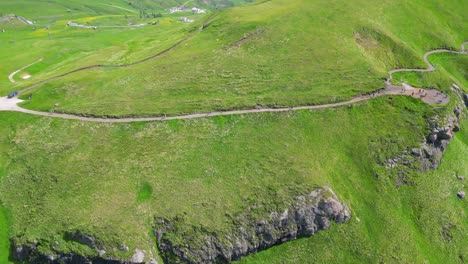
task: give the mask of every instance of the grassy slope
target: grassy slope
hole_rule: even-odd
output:
[[[245,4],[254,1],[252,0],[189,0],[191,1],[185,0],[136,0],[132,1],[127,1],[132,3],[133,7],[139,9],[162,10],[174,7],[178,7],[184,4],[188,8],[194,7],[203,8],[207,8],[211,10],[227,8],[231,7]]]
[[[400,82],[410,83],[419,87],[449,87],[454,81],[462,87],[468,87],[468,56],[455,54],[444,53],[431,56],[430,59],[435,66],[437,70],[429,73],[407,72],[403,72],[395,74],[394,79]]]
[[[124,242],[131,246],[152,247],[148,233],[149,215],[172,215],[184,212],[192,222],[222,228],[224,213],[240,212],[249,201],[286,199],[317,184],[329,184],[356,212],[362,222],[334,227],[334,231],[321,234],[316,238],[297,241],[247,259],[254,262],[281,260],[280,250],[293,260],[311,262],[310,255],[316,255],[317,260],[369,261],[382,259],[392,263],[428,259],[437,262],[443,258],[451,260],[460,255],[466,256],[466,245],[461,238],[466,229],[465,214],[453,194],[455,181],[446,182],[439,174],[434,173],[417,178],[418,187],[395,190],[390,179],[382,177],[376,182],[373,164],[417,143],[424,134],[422,115],[429,110],[411,99],[396,98],[392,100],[379,99],[363,106],[324,111],[258,115],[239,117],[224,117],[183,122],[149,123],[126,125],[103,125],[46,119],[11,113],[1,113],[0,154],[1,199],[11,211],[12,234],[26,240],[41,238],[42,250],[47,251],[49,244],[56,240],[58,249],[88,251],[85,247],[63,241],[62,232],[78,228],[94,234],[109,244]],[[466,153],[466,132],[456,143],[441,174],[467,173],[466,164],[456,153]],[[445,33],[432,39],[423,37],[411,43],[411,33],[405,39],[412,46],[410,53],[421,54],[429,48],[443,45],[445,36],[457,48],[460,38]],[[380,69],[404,58],[382,59],[380,50],[386,50],[386,45],[368,51],[365,55],[372,65],[380,64]],[[445,245],[436,234],[448,222],[455,223],[454,242],[444,250]],[[457,59],[448,71],[467,67],[465,59]],[[412,4],[396,5],[389,8],[414,9],[423,12],[425,3],[420,9]],[[363,40],[379,39],[383,44],[389,40],[370,32]],[[450,193],[450,203],[435,190],[440,183],[445,194]],[[453,32],[461,32],[458,22],[446,22]],[[443,14],[439,20],[429,21],[436,28],[442,28]],[[404,19],[385,13],[395,21],[403,23]],[[0,229],[0,241],[6,241],[5,230]],[[331,245],[344,250],[340,251],[326,251]],[[0,243],[0,256],[4,257],[6,248]],[[455,19],[447,21],[457,21],[457,12],[451,12]],[[450,13],[451,5],[443,8]]]
[[[456,196],[456,192],[466,189],[460,186],[467,183],[456,180],[456,175],[468,175],[468,122],[465,121],[462,132],[457,133],[455,140],[451,143],[438,170],[418,175],[415,179],[415,185],[396,189],[387,188],[382,192],[382,183],[376,183],[378,187],[374,194],[358,205],[354,204],[354,210],[355,216],[349,225],[334,226],[330,232],[323,232],[313,237],[284,244],[243,259],[240,263],[400,263],[463,263],[468,258],[468,243],[466,236],[468,230],[466,201],[459,200]],[[444,239],[441,234],[442,226],[451,226],[449,233],[452,239]]]
[[[382,190],[379,185],[377,193],[371,195],[364,200],[373,202],[361,202],[360,208],[353,208],[355,216],[361,220],[352,219],[350,225],[334,227],[333,231],[321,233],[311,238],[296,241],[275,247],[244,259],[242,263],[367,263],[381,262],[396,263],[420,262],[439,263],[459,263],[468,256],[468,244],[466,237],[468,226],[466,221],[468,211],[463,201],[458,200],[455,195],[458,191],[467,189],[462,187],[463,182],[456,180],[456,175],[468,175],[468,121],[464,121],[461,132],[457,133],[455,139],[449,147],[437,171],[416,174],[412,178],[416,186]],[[454,82],[459,84],[463,90],[466,86],[466,72],[468,61],[466,56],[450,54],[437,54],[429,58],[438,69],[429,73],[398,73],[394,78],[400,81],[423,87],[448,87]],[[443,225],[452,227],[448,233],[453,237],[451,240],[443,239],[441,233]],[[375,218],[374,211],[379,211],[379,218]]]
[[[16,23],[13,29],[9,23],[4,25],[0,24],[0,28],[7,25],[6,32],[0,33],[0,60],[10,62],[0,67],[0,93],[4,94],[18,88],[10,83],[7,78],[10,73],[44,56],[44,61],[25,70],[32,74],[34,78],[24,83],[33,83],[41,79],[53,76],[81,67],[96,64],[110,64],[114,65],[128,63],[140,60],[163,50],[187,35],[186,29],[189,25],[177,22],[178,16],[171,16],[165,14],[163,18],[140,19],[137,11],[132,12],[109,6],[108,4],[120,4],[112,1],[69,1],[65,4],[61,1],[28,1],[24,0],[16,2],[0,2],[0,9],[6,13],[13,13],[24,16],[31,20],[36,21],[40,26],[28,26]],[[66,26],[67,21],[74,21],[85,24],[94,25],[121,25],[145,23],[158,20],[159,24],[155,26],[147,26],[143,28],[125,29],[102,28],[97,30],[72,28]],[[50,25],[50,30],[45,29],[43,25]],[[66,12],[67,8],[71,8],[72,12]],[[132,9],[123,4],[123,8]],[[18,75],[15,80],[20,80]],[[196,18],[201,19],[201,15]]]
[[[263,203],[274,206],[279,205],[297,195],[308,192],[316,185],[329,185],[364,219],[368,218],[383,220],[387,214],[385,210],[363,210],[369,205],[368,200],[383,190],[390,191],[383,203],[394,193],[394,186],[391,180],[376,182],[374,174],[375,164],[400,152],[408,146],[414,146],[426,132],[423,116],[430,114],[428,107],[410,98],[395,97],[378,99],[358,106],[318,111],[299,111],[291,113],[249,115],[157,123],[121,124],[95,124],[35,117],[16,113],[1,113],[2,141],[3,176],[0,186],[0,198],[11,212],[12,236],[21,241],[41,240],[41,250],[48,252],[50,247],[66,251],[71,250],[97,254],[89,248],[62,240],[64,232],[77,229],[96,236],[110,248],[123,243],[150,251],[154,245],[147,232],[151,215],[168,216],[183,215],[190,223],[216,229],[225,229],[228,215],[240,214],[251,203]]]
[[[224,11],[196,38],[159,59],[127,69],[109,70],[98,70],[76,74],[44,85],[34,92],[36,96],[28,107],[46,111],[52,109],[55,102],[61,103],[56,111],[98,115],[113,115],[117,116],[173,114],[235,108],[250,108],[257,105],[268,105],[283,106],[312,104],[343,100],[357,94],[381,88],[388,69],[399,67],[423,67],[422,54],[430,49],[447,45],[456,48],[468,35],[463,12],[467,5],[461,1],[450,1],[442,6],[436,1],[384,1],[378,2],[362,0],[357,2],[336,1],[331,4],[325,1],[295,1],[275,0],[256,5],[241,7]],[[257,37],[237,48],[229,46],[245,36],[256,32],[261,32]]]
[[[0,207],[0,263],[8,263],[9,249],[9,226],[10,226],[6,216],[8,216],[7,215],[3,206],[1,204]]]
[[[31,83],[81,67],[96,64],[121,64],[133,62],[147,57],[167,48],[178,41],[186,35],[186,29],[189,25],[177,21],[180,16],[187,16],[200,21],[204,15],[192,15],[190,11],[182,13],[168,14],[162,7],[161,2],[138,0],[132,1],[132,6],[126,1],[101,0],[97,1],[80,1],[74,0],[68,1],[21,0],[17,1],[0,1],[0,14],[17,14],[35,22],[37,26],[27,26],[17,20],[7,23],[0,23],[0,29],[6,29],[0,36],[0,61],[8,61],[9,63],[0,67],[0,93],[4,94],[16,88],[5,78],[13,71],[43,56],[44,61],[26,70],[34,77],[24,83]],[[91,25],[117,25],[138,24],[159,21],[158,25],[135,29],[114,29],[104,28],[99,30],[70,28],[65,26],[68,21]],[[161,13],[163,18],[140,18],[139,12],[144,9],[148,14],[155,13]],[[203,7],[213,8],[222,1],[215,0],[204,4]],[[242,1],[231,1],[235,6],[246,2]],[[188,6],[196,5],[197,1],[192,1]],[[49,30],[43,29],[47,25],[51,26]]]

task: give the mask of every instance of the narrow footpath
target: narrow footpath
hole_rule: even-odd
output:
[[[450,100],[449,96],[444,94],[437,90],[433,89],[428,90],[426,89],[416,88],[406,84],[399,86],[391,84],[392,75],[397,72],[408,71],[427,72],[434,71],[435,67],[428,60],[429,55],[436,53],[447,52],[451,52],[459,54],[467,54],[466,46],[468,42],[464,42],[460,51],[456,51],[441,49],[429,51],[424,56],[424,60],[429,67],[425,69],[396,69],[389,71],[389,77],[386,81],[386,88],[369,94],[356,96],[350,100],[336,103],[317,105],[298,106],[283,108],[259,108],[243,110],[220,111],[205,113],[198,113],[185,115],[173,116],[121,118],[107,118],[85,117],[76,115],[56,113],[51,113],[25,109],[17,105],[24,100],[16,98],[7,99],[6,97],[0,98],[0,111],[14,111],[36,115],[43,116],[67,119],[95,122],[116,123],[123,123],[147,121],[161,121],[170,120],[189,119],[218,116],[234,115],[269,112],[281,112],[301,110],[307,110],[329,108],[347,105],[371,99],[375,97],[386,95],[401,95],[410,96],[420,99],[425,102],[432,105],[442,105],[447,104]],[[155,55],[142,61],[151,59],[158,55]],[[202,25],[199,31],[203,29]],[[184,42],[189,40],[185,38]],[[129,65],[123,66],[128,67]]]
[[[350,100],[337,103],[325,104],[319,105],[301,106],[282,108],[265,108],[241,110],[221,111],[174,116],[122,118],[104,118],[86,117],[75,115],[56,113],[50,113],[26,109],[16,105],[24,100],[16,98],[9,99],[5,97],[0,98],[0,111],[16,111],[35,115],[59,118],[94,122],[113,123],[123,123],[147,121],[161,121],[170,120],[191,119],[207,117],[246,114],[270,112],[281,112],[301,110],[307,110],[329,108],[347,105],[371,99],[372,98],[385,95],[405,95],[420,99],[429,104],[446,104],[450,101],[449,97],[434,89],[428,90],[415,88],[408,85],[404,88],[397,86],[391,86],[370,94],[357,96]]]
[[[19,69],[11,73],[8,77],[11,83],[16,83],[15,79],[14,81],[14,76],[18,73],[31,66],[43,60],[43,58],[40,58],[40,59],[34,62]]]

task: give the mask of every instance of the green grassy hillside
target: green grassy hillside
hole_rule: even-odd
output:
[[[133,0],[131,1],[126,1],[129,3],[135,8],[142,9],[154,9],[159,10],[171,8],[176,7],[184,6],[188,8],[194,7],[203,8],[207,8],[211,10],[222,9],[254,2],[254,0],[188,0]]]
[[[4,94],[19,88],[11,84],[7,77],[12,72],[42,57],[43,61],[25,70],[32,75],[31,83],[46,78],[82,67],[97,64],[107,64],[114,65],[134,62],[155,54],[171,46],[188,35],[193,25],[177,21],[181,14],[172,15],[162,10],[162,17],[141,17],[138,9],[129,6],[125,1],[37,1],[24,0],[20,1],[0,1],[0,13],[21,15],[36,24],[30,27],[16,19],[6,22],[0,22],[0,61],[7,62],[0,65],[0,93]],[[97,26],[122,26],[144,24],[147,26],[137,28],[100,28],[96,30],[71,27],[66,26],[70,20],[84,25]],[[203,19],[203,15],[188,15],[198,21]],[[23,81],[17,75],[15,81]],[[148,25],[153,22],[157,25]]]
[[[244,259],[240,263],[399,263],[464,263],[468,257],[467,224],[468,210],[464,201],[460,201],[454,194],[462,189],[461,185],[466,183],[457,180],[456,175],[468,175],[468,133],[466,129],[468,122],[464,123],[465,130],[457,134],[455,139],[449,147],[438,170],[418,175],[413,186],[408,186],[398,189],[387,189],[379,194],[366,198],[363,206],[356,210],[356,218],[348,225],[335,226],[330,232],[323,232],[313,237],[299,240],[281,245]],[[383,187],[380,183],[375,187],[381,191]],[[450,228],[444,231],[444,226]],[[377,217],[374,212],[379,212]]]
[[[437,54],[430,57],[431,61],[435,66],[437,70],[429,73],[407,72],[402,72],[394,74],[394,79],[400,82],[406,83],[410,83],[419,87],[449,87],[454,81],[464,87],[468,87],[468,56],[464,55],[446,53],[444,54]]]
[[[10,240],[24,244],[37,243],[41,253],[74,252],[97,257],[98,250],[70,240],[66,234],[78,231],[92,236],[107,249],[105,257],[129,258],[138,247],[162,263],[151,229],[155,217],[179,218],[191,225],[222,233],[232,228],[233,218],[260,204],[266,214],[269,208],[281,208],[297,196],[308,193],[316,187],[328,185],[353,212],[351,221],[310,237],[283,244],[242,259],[243,263],[464,263],[468,258],[466,201],[455,197],[457,191],[466,189],[455,175],[468,176],[468,124],[465,120],[437,170],[424,173],[409,169],[404,176],[411,184],[396,188],[396,173],[381,166],[385,161],[417,146],[428,136],[430,119],[453,111],[455,94],[448,89],[453,82],[468,92],[468,56],[438,53],[430,57],[438,70],[430,73],[397,73],[393,80],[426,87],[434,86],[450,94],[453,101],[447,106],[433,107],[413,98],[398,96],[384,96],[344,107],[317,110],[223,116],[184,120],[114,124],[74,121],[0,111],[0,263],[8,263]],[[62,1],[0,0],[0,13],[21,15],[40,24],[32,27],[16,22],[1,24],[7,31],[0,33],[0,94],[24,88],[43,80],[82,67],[96,64],[117,65],[135,62],[160,52],[189,37],[195,36],[156,59],[126,68],[82,71],[44,84],[22,95],[26,99],[32,93],[32,99],[22,103],[25,108],[66,112],[83,115],[114,116],[170,115],[225,109],[316,104],[346,100],[355,95],[382,88],[389,69],[403,67],[426,67],[421,56],[428,50],[440,47],[458,48],[468,37],[465,1],[368,1],[280,0],[262,1],[205,15],[187,15],[197,21],[191,24],[178,21],[180,14],[164,13],[165,8],[180,5],[182,1],[145,1],[78,0]],[[34,76],[29,80],[14,79],[19,83],[11,84],[7,77],[13,71],[36,60],[42,56],[44,60],[25,70]],[[146,27],[85,29],[66,27],[68,20],[91,25],[122,25],[146,23]],[[204,5],[212,11],[223,5],[239,5],[249,1],[194,1],[186,5]],[[143,9],[163,12],[160,18],[141,18],[138,12]],[[117,250],[122,244],[130,247],[130,252]],[[200,33],[195,34],[204,21],[206,26]]]
[[[122,124],[96,124],[35,117],[23,114],[1,113],[2,171],[0,198],[4,205],[11,213],[11,237],[22,242],[41,241],[39,249],[47,253],[52,250],[84,252],[93,255],[98,253],[82,244],[63,240],[64,234],[76,230],[95,236],[108,248],[117,247],[122,243],[132,248],[141,248],[154,253],[154,244],[148,234],[152,216],[171,217],[183,215],[189,224],[206,226],[218,230],[229,228],[227,218],[241,213],[252,203],[263,203],[281,206],[295,196],[309,192],[316,186],[330,185],[365,223],[375,227],[395,212],[389,197],[397,198],[393,180],[384,174],[376,181],[377,164],[409,147],[417,145],[426,132],[425,116],[434,114],[429,107],[409,98],[396,97],[378,99],[357,106],[317,111],[302,111],[278,114],[261,114],[157,123]],[[371,198],[381,201],[382,208],[375,210],[366,201]],[[133,253],[110,252],[115,256]],[[382,197],[377,194],[384,191],[389,193]],[[397,218],[395,224],[405,219]]]
[[[72,75],[45,84],[34,90],[35,98],[27,107],[47,111],[52,109],[55,103],[61,104],[55,111],[90,115],[117,116],[174,114],[238,108],[251,108],[259,105],[280,106],[302,105],[341,101],[358,94],[383,88],[388,69],[403,67],[425,67],[422,58],[423,53],[433,48],[446,46],[457,48],[468,35],[464,11],[467,5],[461,1],[451,1],[442,5],[436,1],[387,2],[359,1],[336,1],[330,4],[325,1],[294,1],[276,0],[222,11],[209,24],[204,31],[190,41],[161,57],[133,67],[121,69],[97,69]]]

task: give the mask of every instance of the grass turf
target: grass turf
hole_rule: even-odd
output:
[[[40,86],[34,92],[35,97],[26,108],[99,116],[126,116],[173,115],[185,113],[241,108],[251,108],[259,105],[278,106],[305,105],[346,100],[354,95],[382,88],[389,69],[403,67],[425,67],[421,57],[427,50],[447,46],[457,48],[467,36],[463,10],[466,10],[466,4],[458,1],[441,4],[436,1],[426,1],[374,2],[361,0],[357,2],[339,1],[329,4],[324,1],[292,1],[276,0],[222,11],[216,17],[203,32],[190,41],[158,59],[126,69],[98,69],[87,72],[81,72]],[[245,37],[249,40],[238,47],[232,45]]]
[[[193,224],[200,224],[221,230],[226,228],[225,216],[240,213],[248,204],[258,202],[279,204],[318,185],[328,184],[351,206],[361,221],[334,227],[332,231],[275,248],[245,260],[251,262],[283,260],[280,250],[292,260],[310,262],[311,253],[319,260],[340,260],[402,262],[466,258],[466,242],[462,239],[466,229],[466,211],[459,211],[461,205],[451,195],[449,201],[443,196],[456,190],[454,181],[443,182],[442,174],[466,173],[466,161],[454,153],[466,153],[466,132],[455,141],[455,147],[441,171],[414,177],[417,186],[395,190],[391,178],[387,177],[374,165],[420,142],[425,134],[425,119],[434,111],[410,98],[386,97],[348,108],[228,117],[158,123],[120,124],[94,124],[34,117],[16,113],[1,113],[0,198],[6,207],[0,211],[0,256],[6,258],[8,236],[21,241],[40,240],[40,250],[49,253],[51,249],[98,254],[85,246],[65,240],[63,234],[77,229],[95,236],[104,243],[116,247],[121,243],[142,248],[156,255],[153,237],[148,233],[151,215],[172,216],[181,214]],[[203,34],[163,58],[128,70],[105,70],[79,74],[47,85],[38,89],[28,107],[46,110],[55,102],[60,102],[60,110],[83,114],[108,115],[148,115],[243,107],[259,104],[286,105],[341,100],[352,95],[379,87],[388,68],[423,66],[421,55],[429,49],[447,45],[457,48],[467,33],[463,18],[466,4],[460,2],[440,3],[433,1],[382,3],[359,2],[359,11],[350,3],[338,1],[326,8],[321,1],[271,1],[263,4],[222,12]],[[175,23],[176,16],[161,19],[161,27],[133,30],[108,30],[95,32],[64,28],[69,16],[52,27],[52,43],[47,40],[47,32],[16,25],[16,49],[11,42],[15,34],[2,35],[0,45],[2,60],[14,62],[0,69],[3,76],[47,52],[44,63],[29,68],[35,77],[33,81],[91,63],[115,63],[130,62],[167,47],[187,35],[192,26]],[[443,58],[451,55],[436,55],[444,69],[433,77],[400,77],[426,85],[449,86],[448,74],[461,85],[466,84],[466,59],[461,57]],[[106,9],[102,11],[79,11],[73,19],[97,18],[93,22],[107,24],[117,12]],[[452,242],[443,242],[437,234],[442,225],[456,224],[451,230]],[[227,47],[247,34],[262,32],[239,48]],[[5,94],[13,87],[4,80],[0,89]],[[115,20],[124,22],[126,12],[119,10]],[[293,22],[302,24],[306,31],[290,27]],[[110,251],[117,257],[126,253]],[[50,50],[51,43],[60,49]]]
[[[220,231],[229,228],[227,218],[243,212],[251,203],[261,203],[279,206],[295,196],[310,191],[316,186],[330,185],[361,216],[361,208],[369,205],[365,200],[384,190],[395,190],[391,178],[375,183],[375,164],[395,155],[410,146],[415,146],[426,133],[425,115],[433,115],[429,107],[410,98],[385,97],[355,106],[317,111],[301,111],[277,114],[260,114],[179,121],[127,124],[97,124],[35,117],[17,113],[1,113],[3,172],[0,187],[0,198],[11,215],[11,237],[19,241],[40,241],[40,250],[47,253],[52,250],[77,251],[92,255],[98,253],[88,247],[63,239],[64,233],[76,230],[95,236],[110,249],[124,243],[132,248],[139,247],[155,254],[153,239],[148,235],[149,219],[153,215],[171,217],[181,214],[190,224],[201,225]],[[385,212],[367,210],[366,212],[379,219]],[[114,257],[132,254],[109,251]]]
[[[386,188],[380,183],[376,183],[375,193],[367,197],[354,207],[354,216],[349,225],[334,226],[330,232],[322,232],[310,238],[301,239],[275,247],[244,259],[239,263],[396,263],[463,263],[468,255],[468,243],[466,236],[468,229],[467,219],[468,211],[466,203],[455,196],[458,191],[467,189],[462,187],[463,182],[456,179],[456,175],[468,175],[468,133],[466,129],[468,122],[464,122],[464,130],[456,134],[455,140],[451,143],[438,169],[415,177],[415,185],[396,189]],[[365,193],[373,192],[366,188]],[[450,228],[444,231],[444,226]]]

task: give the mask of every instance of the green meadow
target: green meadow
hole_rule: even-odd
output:
[[[396,196],[395,182],[376,165],[410,147],[417,145],[427,132],[424,117],[433,115],[435,110],[413,99],[400,97],[386,97],[353,106],[319,111],[301,111],[277,114],[259,114],[178,121],[126,124],[98,124],[37,117],[16,113],[1,113],[2,175],[0,197],[11,216],[11,238],[26,244],[39,240],[42,252],[58,251],[65,252],[73,251],[93,255],[98,253],[84,245],[62,239],[65,233],[77,230],[94,236],[108,248],[117,247],[122,243],[132,248],[142,248],[153,253],[154,244],[147,232],[152,216],[174,217],[182,214],[189,224],[205,226],[220,231],[229,228],[228,216],[241,214],[252,203],[263,203],[280,206],[296,196],[310,191],[316,186],[330,185],[364,222],[377,227],[382,222],[371,219],[383,219],[391,212],[376,210],[365,201],[371,198],[382,199],[382,205],[391,210],[392,204],[387,198]],[[377,196],[381,191],[389,191],[384,198]],[[123,252],[109,252],[120,258]]]
[[[405,67],[425,67],[421,57],[427,50],[446,46],[458,49],[468,34],[464,12],[465,4],[459,0],[441,4],[436,1],[387,2],[353,1],[337,1],[328,6],[324,1],[294,1],[276,0],[224,10],[208,21],[205,29],[190,40],[158,58],[128,68],[114,69],[95,69],[84,71],[45,83],[32,90],[35,98],[24,107],[32,109],[98,116],[138,116],[171,115],[218,110],[252,108],[256,106],[284,106],[317,104],[347,100],[353,96],[383,88],[388,69]],[[40,72],[36,78],[17,87],[25,88],[41,79]],[[177,42],[167,40],[166,45]]]
[[[467,221],[468,213],[466,202],[459,200],[454,194],[462,188],[463,183],[456,179],[457,175],[468,175],[468,134],[466,130],[468,123],[464,122],[465,130],[457,134],[444,156],[440,166],[437,170],[417,175],[413,186],[406,186],[398,189],[392,188],[387,188],[379,181],[373,184],[375,193],[365,198],[355,210],[356,214],[349,224],[345,225],[334,226],[329,232],[322,232],[310,238],[305,238],[281,245],[243,259],[240,263],[396,263],[464,263],[468,255],[468,243],[466,236],[468,229]],[[444,225],[450,227],[445,236],[442,235]]]
[[[303,195],[320,186],[329,186],[353,212],[350,222],[332,227],[313,236],[282,244],[241,259],[239,263],[462,263],[468,260],[468,226],[466,201],[456,198],[456,191],[467,190],[455,177],[462,174],[468,179],[468,124],[465,119],[437,169],[426,173],[409,169],[404,176],[411,184],[396,187],[398,173],[381,166],[385,161],[418,146],[428,136],[431,118],[452,112],[457,97],[449,88],[455,82],[468,93],[468,56],[445,53],[432,55],[429,59],[438,69],[429,73],[396,73],[394,82],[437,88],[449,94],[453,100],[449,105],[433,107],[413,98],[398,96],[385,96],[343,107],[275,113],[263,113],[156,122],[118,123],[96,123],[35,116],[16,112],[0,112],[0,263],[9,263],[11,241],[26,245],[37,243],[40,253],[51,254],[73,252],[96,257],[98,250],[68,239],[67,234],[78,231],[91,236],[107,248],[105,257],[130,258],[136,248],[145,249],[147,257],[162,262],[151,228],[155,217],[178,218],[191,225],[222,234],[232,229],[232,219],[258,204],[260,213],[269,213],[271,208],[282,208],[299,195]],[[181,5],[180,1],[144,0],[116,1],[0,0],[0,15],[15,14],[35,22],[36,26],[28,26],[16,20],[0,23],[0,95],[44,82],[21,95],[23,108],[91,116],[119,117],[173,115],[221,110],[308,105],[343,101],[357,95],[383,88],[388,70],[396,68],[426,68],[422,55],[429,50],[444,47],[456,49],[468,38],[465,1],[369,1],[279,0],[263,1],[231,0],[189,1],[185,5],[206,8],[209,14],[167,13],[166,8]],[[76,72],[53,80],[48,79],[90,65],[122,65],[135,63],[169,49],[156,58],[124,68],[98,68]],[[69,21],[91,26],[126,26],[144,23],[145,27],[87,29],[66,26]],[[18,73],[13,84],[7,78],[10,73],[43,57],[42,61]],[[141,11],[163,15],[159,17],[141,17]],[[181,15],[194,19],[193,23],[178,22]],[[31,73],[32,79],[21,80],[21,73]],[[122,244],[130,247],[130,252],[117,250]]]
[[[468,56],[457,54],[443,53],[433,55],[429,58],[436,68],[436,71],[427,73],[413,72],[402,72],[394,74],[394,79],[398,82],[409,83],[419,87],[424,87],[428,88],[433,87],[449,87],[454,82],[464,87],[468,87]]]

